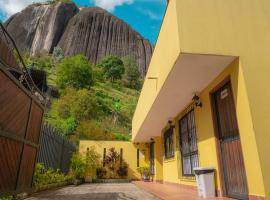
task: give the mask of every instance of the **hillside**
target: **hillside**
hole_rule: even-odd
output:
[[[68,57],[61,56],[61,48],[58,52],[48,56],[34,57],[26,56],[25,61],[29,70],[32,74],[37,71],[44,71],[46,74],[46,80],[34,80],[42,83],[37,85],[42,86],[39,90],[45,90],[42,88],[48,88],[46,93],[51,97],[47,105],[47,110],[44,121],[50,124],[58,130],[59,134],[65,135],[77,141],[81,139],[102,140],[129,140],[130,138],[132,117],[135,110],[139,95],[142,81],[136,63],[128,58],[121,58],[114,56],[104,57],[98,65],[91,65],[85,56],[79,55]]]

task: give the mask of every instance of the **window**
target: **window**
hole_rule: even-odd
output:
[[[164,134],[164,143],[165,155],[165,159],[168,159],[174,157],[174,153],[173,140],[173,128],[169,128]]]
[[[183,117],[179,122],[180,139],[180,143],[182,158],[182,172],[184,176],[194,176],[194,168],[199,166],[198,155],[197,139],[196,134],[195,118],[194,114],[194,110],[192,110]]]

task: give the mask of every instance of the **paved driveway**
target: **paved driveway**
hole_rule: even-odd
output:
[[[42,192],[31,197],[26,200],[161,200],[153,195],[139,188],[131,183],[122,183],[120,184],[86,184],[79,186],[70,186],[62,188],[57,190],[47,191]]]

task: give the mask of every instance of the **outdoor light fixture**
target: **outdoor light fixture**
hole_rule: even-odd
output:
[[[192,99],[193,102],[196,107],[202,107],[202,103],[199,97],[198,95],[197,97],[196,93]]]
[[[170,127],[171,128],[175,128],[175,125],[174,125],[172,120],[169,120],[168,123]]]

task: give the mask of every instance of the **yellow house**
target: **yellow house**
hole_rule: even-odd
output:
[[[215,167],[216,190],[219,196],[241,199],[270,199],[270,149],[269,145],[270,137],[270,92],[269,88],[270,82],[270,0],[169,0],[166,12],[158,39],[142,90],[132,123],[133,142],[142,144],[149,143],[149,156],[155,162],[149,162],[154,169],[155,175],[155,180],[165,183],[172,183],[195,188],[194,167]]]
[[[148,144],[142,144],[138,145],[131,143],[133,142],[121,141],[99,141],[81,140],[80,143],[79,148],[79,152],[83,154],[85,154],[86,153],[88,148],[93,148],[94,146],[95,151],[100,155],[101,159],[108,153],[110,148],[115,148],[115,150],[119,153],[122,158],[128,165],[128,177],[126,178],[133,180],[137,180],[141,178],[141,176],[137,171],[138,167],[146,165],[146,161],[147,163],[149,159],[148,150]]]

